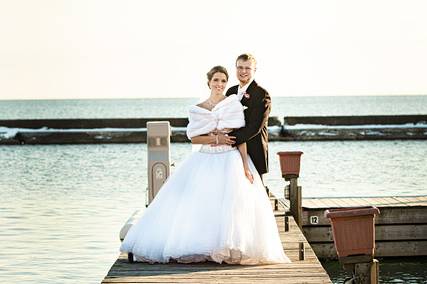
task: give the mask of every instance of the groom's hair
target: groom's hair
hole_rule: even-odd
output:
[[[236,65],[237,63],[237,61],[241,60],[244,61],[248,61],[248,60],[252,61],[255,65],[255,67],[257,62],[254,56],[252,54],[248,53],[244,53],[244,54],[239,55],[236,60]]]
[[[228,80],[229,76],[227,71],[225,67],[221,66],[214,66],[207,74],[207,78],[209,83],[213,77],[215,73],[223,73],[226,77],[228,82]]]

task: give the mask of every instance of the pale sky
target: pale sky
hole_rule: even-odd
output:
[[[206,73],[213,65],[224,65],[230,72],[230,86],[236,83],[234,66],[235,58],[243,52],[253,53],[259,62],[255,79],[274,96],[371,95],[427,95],[427,0],[405,0],[307,1],[261,0],[257,1],[243,0],[183,0],[130,1],[122,0],[0,0],[0,99],[132,98],[153,97],[199,97],[207,94]]]

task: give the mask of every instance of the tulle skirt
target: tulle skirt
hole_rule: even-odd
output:
[[[132,252],[138,261],[165,263],[173,260],[186,263],[210,260],[220,263],[241,264],[263,264],[291,262],[284,253],[271,205],[260,178],[251,160],[250,167],[255,179],[252,185],[244,174],[242,161],[239,152],[235,148],[225,149],[218,148],[211,151],[193,152],[169,178],[146,210],[141,218],[128,232],[120,248],[122,252]]]

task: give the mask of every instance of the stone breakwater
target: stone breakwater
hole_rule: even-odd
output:
[[[186,133],[187,118],[165,118],[144,118],[92,119],[34,119],[0,120],[0,144],[7,145],[38,144],[84,144],[107,143],[146,143],[146,122],[151,121],[169,121],[171,125],[171,142],[189,142]],[[337,140],[382,140],[405,139],[427,139],[427,115],[396,115],[392,116],[321,116],[299,117],[285,117],[281,119],[277,117],[270,117],[268,122],[269,136],[270,141],[314,141]]]

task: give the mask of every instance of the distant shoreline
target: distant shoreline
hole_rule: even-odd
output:
[[[151,121],[169,121],[171,125],[171,142],[189,142],[186,133],[187,118],[119,118],[115,119],[34,119],[0,120],[0,145],[47,144],[90,144],[113,143],[146,143],[146,122]],[[269,117],[269,141],[321,141],[344,140],[391,140],[400,139],[423,140],[427,139],[427,115],[394,115],[382,116],[375,115],[371,116],[317,116],[285,117],[281,120],[277,117]]]

